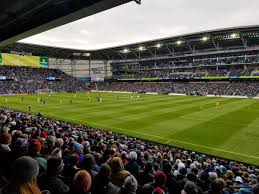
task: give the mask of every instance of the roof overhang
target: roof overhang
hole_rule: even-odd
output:
[[[1,0],[0,27],[0,47],[15,43],[17,41],[28,37],[51,29],[74,21],[112,8],[129,2],[134,0]]]

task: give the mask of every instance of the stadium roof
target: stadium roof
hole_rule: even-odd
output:
[[[0,25],[0,47],[17,41],[22,39],[39,33],[71,22],[97,13],[117,6],[134,0],[1,0]],[[141,0],[136,0],[134,1],[138,2]]]
[[[252,49],[259,50],[259,26],[245,26],[241,27],[229,28],[200,32],[170,37],[131,44],[115,47],[96,50],[82,50],[62,48],[44,46],[19,43],[13,44],[2,48],[2,52],[9,52],[12,50],[22,52],[30,52],[36,55],[45,55],[50,57],[71,59],[73,58],[101,60],[116,60],[139,59],[163,56],[171,56],[187,54],[193,54],[211,51],[220,51],[225,52],[228,50],[246,50]]]

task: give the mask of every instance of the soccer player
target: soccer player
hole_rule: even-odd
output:
[[[29,105],[28,108],[29,112],[31,112],[31,105]]]
[[[7,98],[5,99],[6,103],[8,103],[8,99]]]
[[[37,103],[41,102],[40,101],[40,98],[38,96]]]
[[[22,103],[24,99],[24,98],[22,95]]]
[[[48,97],[50,101],[50,96],[51,98],[50,93],[48,96]]]
[[[70,99],[70,104],[72,104],[72,99]]]
[[[119,98],[117,95],[117,102]]]
[[[90,97],[88,95],[88,101],[90,101]]]
[[[44,105],[46,102],[44,98],[43,103]]]
[[[133,96],[131,96],[131,101],[133,98]]]

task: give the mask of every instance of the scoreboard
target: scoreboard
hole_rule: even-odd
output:
[[[44,56],[33,56],[21,55],[4,53],[0,53],[0,65],[20,66],[24,66],[39,67],[48,68],[48,57]]]

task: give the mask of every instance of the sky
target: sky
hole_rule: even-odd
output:
[[[77,49],[92,50],[116,46],[149,40],[196,32],[231,27],[253,25],[259,25],[259,0],[250,0],[246,1],[240,0],[142,0],[142,5],[131,2],[97,14],[76,21],[50,30],[22,40],[21,42],[44,45]]]

